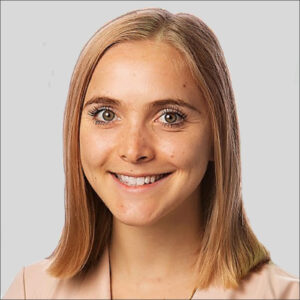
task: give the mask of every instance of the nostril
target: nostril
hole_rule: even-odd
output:
[[[137,159],[139,160],[143,160],[147,158],[147,156],[142,156]]]

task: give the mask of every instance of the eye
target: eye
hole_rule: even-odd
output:
[[[186,117],[186,115],[182,112],[177,109],[171,109],[167,108],[163,110],[163,113],[158,120],[160,120],[161,123],[162,121],[163,126],[177,127],[182,126]]]
[[[104,120],[105,121],[112,121],[114,117],[115,114],[111,110],[103,109],[99,111],[96,115],[96,117],[101,119],[102,117]]]
[[[107,107],[103,107],[99,108],[95,107],[90,111],[89,110],[88,114],[93,117],[95,124],[99,125],[101,124],[105,124],[109,123],[114,120],[115,116],[116,116],[115,112],[113,112],[111,108]]]
[[[158,119],[163,126],[174,127],[178,127],[183,126],[187,115],[182,112],[177,108],[166,108],[162,110],[162,113]],[[89,110],[88,114],[93,117],[93,121],[94,121],[96,125],[104,125],[109,124],[115,121],[116,114],[111,107],[95,107],[90,111]]]
[[[166,123],[174,123],[176,122],[178,118],[178,114],[174,113],[168,113],[164,115],[164,119],[168,122]]]

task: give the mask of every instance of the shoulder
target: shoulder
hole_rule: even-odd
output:
[[[250,295],[252,294],[262,298],[275,299],[299,299],[299,278],[288,273],[275,264],[271,262],[266,264],[259,270],[251,273],[242,283],[242,287]]]
[[[107,250],[97,264],[95,264],[94,268],[83,276],[74,277],[66,279],[62,279],[51,276],[47,271],[48,268],[53,261],[46,259],[22,268],[15,278],[13,282],[4,296],[4,299],[97,299],[110,299],[110,291],[109,268],[108,255]]]
[[[270,281],[272,286],[274,286],[276,292],[279,297],[289,299],[299,299],[299,278],[288,273],[275,264],[272,263],[268,265],[266,269],[267,277]]]
[[[15,299],[42,298],[47,296],[50,288],[51,289],[58,283],[58,279],[49,275],[46,271],[49,265],[50,261],[47,259],[43,259],[43,260],[24,267],[18,272],[6,293],[3,299]]]
[[[197,290],[193,298],[194,299],[299,299],[299,278],[289,274],[273,263],[269,263],[264,265],[258,270],[250,272],[240,283],[239,287],[236,289],[225,289],[218,287],[212,287],[206,290]]]
[[[25,299],[23,279],[24,279],[24,268],[22,268],[17,274],[9,287],[7,291],[4,295],[3,299]]]
[[[47,269],[51,262],[49,259],[43,259],[43,260],[33,264],[24,267],[24,282],[26,294],[27,298],[33,298],[31,299],[40,298],[46,298],[50,296],[56,288],[61,280],[55,277],[54,277],[47,273]]]

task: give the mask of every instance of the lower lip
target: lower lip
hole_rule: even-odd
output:
[[[150,184],[146,184],[138,186],[129,186],[121,182],[114,174],[110,173],[110,174],[115,182],[123,189],[126,191],[135,192],[140,192],[150,190],[161,185],[163,183],[170,177],[172,173],[171,173],[168,175],[155,182]]]

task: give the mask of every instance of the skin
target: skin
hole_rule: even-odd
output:
[[[80,138],[81,160],[84,172],[90,184],[112,213],[113,217],[112,241],[110,246],[113,298],[120,298],[161,298],[188,298],[193,290],[195,277],[192,271],[199,245],[200,219],[199,196],[200,184],[206,170],[208,161],[212,159],[211,129],[206,104],[199,90],[194,83],[190,72],[178,50],[165,43],[154,41],[135,41],[118,44],[108,50],[98,63],[92,77],[85,97],[80,128]],[[135,192],[122,189],[109,172],[124,174],[159,174],[173,171],[159,186]],[[147,105],[158,99],[183,99],[195,108],[178,107],[186,116],[184,122],[171,106],[171,112],[162,112],[171,105],[149,109]],[[91,117],[91,111],[101,108],[102,104],[87,104],[89,100],[97,96],[104,96],[120,100],[121,106],[112,106],[113,110],[105,117],[103,112]],[[170,127],[162,125],[170,122],[183,124],[178,127]],[[107,122],[103,125],[95,124],[95,119]]]

